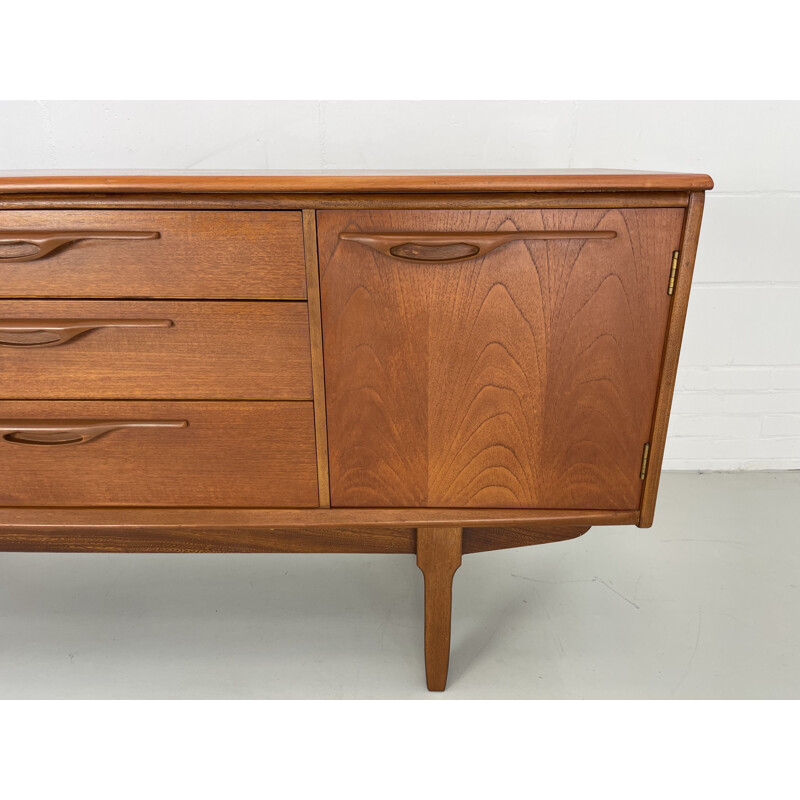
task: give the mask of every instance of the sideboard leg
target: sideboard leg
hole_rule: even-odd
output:
[[[458,527],[430,527],[417,529],[417,564],[423,573],[425,589],[425,658],[427,686],[430,691],[443,691],[446,685],[449,662],[452,600],[452,584],[454,573],[461,564],[462,550],[462,529]]]

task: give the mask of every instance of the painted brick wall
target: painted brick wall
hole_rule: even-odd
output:
[[[598,167],[709,172],[717,184],[708,197],[665,463],[670,469],[800,469],[800,260],[796,241],[800,218],[800,102],[770,102],[140,102],[0,102],[0,169],[164,169],[477,168]]]

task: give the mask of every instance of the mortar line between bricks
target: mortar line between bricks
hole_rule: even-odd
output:
[[[699,389],[677,388],[675,390],[685,394],[775,394],[796,393],[800,394],[800,389],[776,389],[772,388],[759,390],[751,389],[727,389],[723,390],[714,388],[708,389]]]
[[[757,288],[770,288],[778,289],[783,288],[800,289],[800,281],[777,281],[773,282],[763,281],[695,281],[692,282],[693,288],[705,287],[726,288],[746,288],[750,289]]]
[[[793,370],[800,370],[800,364],[779,365],[763,364],[740,364],[735,365],[729,364],[716,365],[712,364],[703,366],[693,365],[689,365],[682,367],[682,371],[689,370],[701,371],[716,370],[765,370],[763,369],[784,371]]]
[[[800,414],[789,412],[782,413],[776,412],[749,411],[745,412],[734,412],[726,413],[723,418],[719,413],[711,412],[677,412],[671,414],[671,419],[687,418],[708,417],[727,419],[738,418],[742,417],[756,419],[760,419],[766,416],[800,416]],[[669,435],[673,435],[671,430]],[[699,434],[690,434],[693,435],[701,435]]]
[[[768,197],[800,197],[800,190],[763,190],[741,191],[720,191],[715,189],[709,195],[709,197],[749,197],[753,198]]]

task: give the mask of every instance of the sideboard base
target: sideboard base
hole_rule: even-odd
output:
[[[429,691],[443,691],[446,685],[449,662],[453,578],[464,554],[554,542],[575,538],[587,532],[590,525],[550,522],[506,527],[479,527],[441,526],[403,527],[389,526],[246,528],[170,528],[91,525],[85,528],[70,526],[31,526],[3,524],[0,528],[0,551],[34,552],[161,553],[380,553],[415,554],[425,581],[425,659],[427,683]]]

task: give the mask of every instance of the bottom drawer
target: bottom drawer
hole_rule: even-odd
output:
[[[0,506],[129,506],[318,507],[314,421],[312,402],[252,402],[0,401]]]

